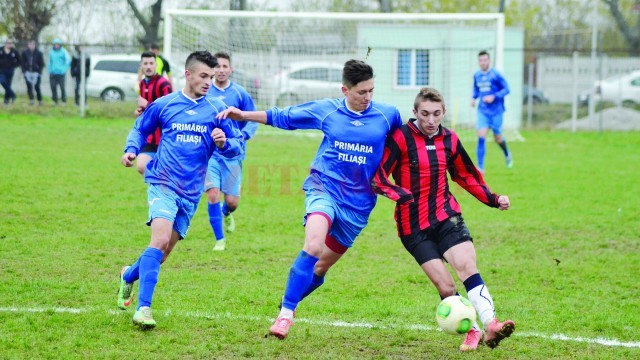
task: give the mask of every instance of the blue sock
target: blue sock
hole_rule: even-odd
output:
[[[223,200],[221,207],[221,212],[224,216],[228,216],[231,212],[228,207],[226,202],[224,201]]]
[[[484,284],[484,282],[479,273],[477,273],[467,278],[463,283],[468,293],[471,289]]]
[[[132,283],[139,279],[139,272],[140,258],[138,258],[135,263],[128,268],[124,273],[123,275],[123,279],[128,283]]]
[[[156,284],[157,284],[161,262],[164,254],[161,250],[149,247],[148,246],[140,257],[139,266],[140,277],[139,292],[137,310],[143,306],[151,306],[152,299]]]
[[[477,158],[478,166],[480,169],[484,169],[484,160],[486,151],[485,142],[485,138],[478,138],[477,151]]]
[[[313,271],[315,265],[319,259],[309,254],[302,250],[291,266],[283,300],[283,307],[291,310],[295,310],[298,304],[307,290],[310,286],[313,280]]]
[[[314,273],[313,276],[311,284],[309,286],[305,292],[302,296],[301,300],[305,298],[319,287],[324,284],[324,276],[319,276]]]
[[[216,240],[220,240],[224,239],[224,235],[222,219],[222,214],[220,205],[218,203],[214,204],[208,203],[208,210],[210,223],[212,227]]]
[[[500,143],[498,144],[503,151],[505,157],[509,157],[509,151],[507,145],[506,139],[505,139]]]

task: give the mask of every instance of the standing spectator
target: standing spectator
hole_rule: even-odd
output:
[[[81,45],[75,45],[75,51],[71,63],[71,75],[75,80],[75,105],[79,107],[80,101],[80,87],[82,82],[81,71],[81,62],[83,49]],[[85,80],[84,89],[85,101],[86,105],[86,79],[89,75],[90,71],[90,56],[85,53],[85,74],[84,72]]]
[[[69,69],[71,62],[71,58],[68,52],[62,46],[62,41],[58,38],[53,39],[53,47],[49,54],[49,62],[48,66],[50,77],[50,83],[52,94],[52,98],[55,104],[58,105],[58,99],[57,88],[59,85],[61,92],[61,100],[63,104],[66,104],[66,100],[65,77],[66,73]]]
[[[30,105],[34,105],[34,88],[39,105],[42,105],[42,97],[40,85],[42,73],[44,66],[44,58],[42,52],[37,49],[35,40],[29,40],[26,49],[22,52],[21,59],[21,67],[25,80],[30,101]]]
[[[4,46],[0,52],[0,83],[5,90],[4,99],[4,104],[7,105],[11,102],[14,102],[16,98],[16,94],[12,91],[11,85],[14,73],[14,69],[20,65],[20,57],[18,53],[14,48],[14,41],[9,37],[5,42]]]

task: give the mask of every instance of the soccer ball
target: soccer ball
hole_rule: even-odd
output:
[[[436,310],[436,321],[439,327],[446,333],[455,335],[458,334],[465,334],[472,328],[473,324],[476,320],[476,312],[471,302],[467,299],[461,296],[450,296],[441,301]]]

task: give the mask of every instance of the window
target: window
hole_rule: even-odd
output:
[[[421,87],[429,84],[429,50],[423,49],[397,49],[396,76],[396,86],[401,87]]]
[[[94,69],[95,70],[118,72],[137,73],[140,65],[139,61],[128,61],[120,60],[122,61],[114,60],[105,60],[103,61],[99,61],[96,65]]]
[[[328,81],[328,68],[308,68],[306,69],[299,70],[290,74],[291,79],[302,80]]]

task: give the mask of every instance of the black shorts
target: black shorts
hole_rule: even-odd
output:
[[[153,153],[157,152],[158,147],[159,146],[154,143],[146,143],[140,151],[140,153]]]
[[[473,241],[462,217],[457,215],[441,222],[436,225],[420,231],[416,236],[402,236],[401,240],[404,246],[415,259],[420,266],[428,261],[435,259],[444,259],[443,255],[447,250],[456,245],[468,241]]]

